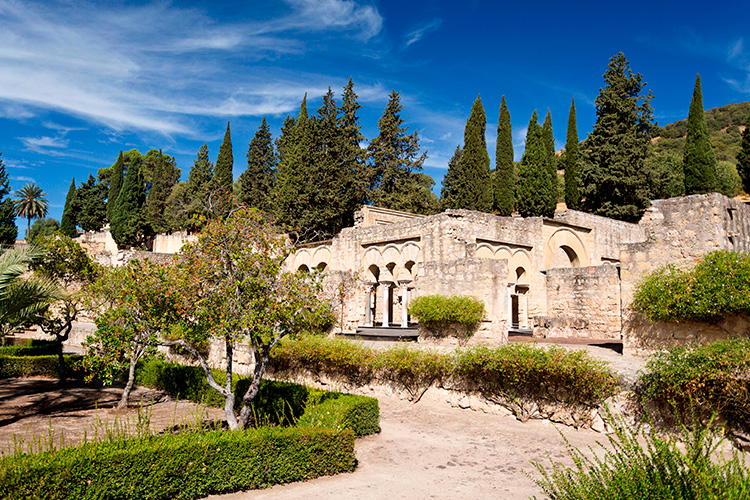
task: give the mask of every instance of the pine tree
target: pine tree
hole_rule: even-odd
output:
[[[323,97],[323,105],[318,109],[317,116],[312,120],[313,126],[313,150],[311,156],[312,180],[315,184],[311,204],[308,208],[308,218],[312,223],[313,229],[328,237],[338,232],[342,226],[342,217],[345,210],[344,206],[348,205],[346,197],[350,192],[348,188],[352,181],[351,172],[346,171],[342,166],[343,154],[343,148],[339,120],[339,109],[335,101],[333,92],[329,86],[327,93]]]
[[[688,126],[683,159],[686,195],[711,192],[717,190],[716,160],[711,143],[704,114],[700,76],[698,73],[696,80],[688,117]]]
[[[270,129],[264,117],[249,146],[247,154],[247,169],[239,176],[239,187],[237,195],[238,203],[257,208],[264,212],[269,212],[272,206],[271,199],[276,172],[277,160],[271,137]]]
[[[358,97],[354,90],[354,85],[351,77],[343,90],[342,98],[339,139],[341,152],[340,161],[340,170],[348,176],[343,188],[345,192],[345,200],[342,205],[343,209],[341,227],[348,227],[354,224],[354,213],[366,202],[366,188],[370,185],[369,171],[366,161],[368,151],[360,146],[366,140],[361,131],[361,127],[357,113],[361,106],[357,101]]]
[[[741,145],[736,157],[737,161],[737,169],[742,181],[743,189],[746,193],[750,193],[750,116],[749,114],[742,136]]]
[[[121,149],[118,158],[112,168],[111,177],[109,183],[107,207],[107,220],[111,222],[113,209],[122,186],[124,177],[124,160],[122,151]]]
[[[581,178],[583,189],[582,197],[585,201],[584,209],[596,214],[627,221],[637,221],[649,203],[648,182],[645,175],[644,167],[650,144],[651,137],[655,129],[650,102],[652,95],[650,91],[646,97],[639,95],[645,85],[640,74],[633,74],[623,53],[611,57],[608,69],[604,75],[605,84],[595,102],[597,110],[597,122],[584,144]]]
[[[460,145],[458,145],[448,164],[448,168],[442,182],[441,195],[441,206],[443,210],[450,209],[460,208],[458,197],[461,174],[460,170],[461,166],[462,151]]]
[[[168,209],[168,199],[181,174],[174,159],[167,155],[163,155],[161,149],[149,165],[152,179],[147,198],[145,208],[146,223],[152,232],[159,234],[171,232],[174,228],[171,213]]]
[[[402,108],[400,101],[400,94],[394,90],[389,96],[389,100],[383,114],[378,122],[379,134],[371,140],[368,148],[369,160],[373,175],[373,187],[370,193],[370,199],[376,206],[398,210],[412,210],[417,209],[421,211],[434,210],[432,201],[424,190],[424,178],[420,176],[422,165],[426,158],[426,152],[419,155],[419,143],[417,131],[407,135],[408,126],[402,126],[404,121],[400,115]],[[422,201],[416,203],[415,197]]]
[[[77,232],[76,227],[77,223],[76,216],[78,211],[76,205],[77,205],[75,179],[73,177],[69,190],[67,194],[59,229],[65,235],[71,238],[77,237]]]
[[[129,166],[112,212],[112,217],[110,225],[112,237],[120,248],[130,248],[143,242],[145,227],[145,220],[144,207],[146,199],[146,194],[140,161],[135,161]]]
[[[497,133],[496,156],[496,167],[494,179],[494,207],[498,214],[504,216],[510,216],[515,208],[515,197],[516,183],[514,167],[514,153],[512,139],[511,117],[505,101],[505,96],[502,96]]]
[[[517,204],[519,213],[524,217],[539,216],[551,217],[554,213],[554,206],[550,211],[549,198],[553,189],[550,182],[549,167],[549,154],[542,135],[542,129],[537,122],[538,118],[537,112],[535,110],[528,125],[525,151],[519,166],[517,186]]]
[[[9,246],[15,243],[18,233],[18,229],[15,223],[15,206],[11,197],[10,198],[11,189],[8,178],[8,175],[3,164],[2,153],[0,153],[0,245],[4,245]]]
[[[230,128],[230,123],[228,122],[227,127],[223,141],[220,147],[214,172],[214,187],[216,190],[216,199],[213,203],[217,208],[217,212],[225,216],[228,214],[231,208],[233,181],[233,155]]]
[[[106,204],[104,200],[106,196],[107,190],[106,185],[97,181],[90,173],[87,182],[82,184],[76,191],[76,196],[80,210],[77,217],[77,224],[85,231],[98,231],[104,226],[106,219]]]
[[[548,110],[542,128],[542,138],[548,157],[548,168],[549,182],[551,189],[548,195],[546,212],[554,214],[559,196],[558,190],[557,169],[557,159],[555,154],[554,135],[553,131],[550,111]]]
[[[293,122],[287,120],[280,151],[280,157],[274,194],[274,204],[279,222],[288,226],[297,228],[305,232],[315,226],[315,221],[310,217],[309,208],[313,200],[314,188],[312,174],[313,132],[313,125],[308,115],[306,99],[306,94],[302,102],[297,120]]]
[[[485,140],[486,116],[479,95],[472,106],[471,113],[466,123],[464,138],[464,145],[460,168],[460,179],[458,185],[457,208],[461,208],[486,212],[491,212],[494,199],[490,174],[490,161]]]
[[[578,140],[575,102],[573,97],[569,114],[565,155],[565,169],[564,173],[565,187],[565,200],[567,208],[574,210],[578,210],[580,206],[580,198],[578,172]]]

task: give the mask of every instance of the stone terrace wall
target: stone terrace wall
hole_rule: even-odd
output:
[[[621,264],[624,350],[633,353],[670,343],[679,343],[690,340],[708,340],[721,338],[738,332],[727,332],[714,326],[698,324],[690,326],[682,324],[678,326],[666,323],[651,324],[641,315],[629,309],[637,282],[646,274],[667,264],[690,265],[710,251],[722,249],[741,251],[750,251],[750,206],[716,193],[712,193],[653,201],[639,224],[646,231],[647,241],[626,245],[620,254]]]
[[[546,316],[534,317],[534,337],[545,337],[620,338],[621,326],[620,301],[620,282],[617,267],[610,265],[579,268],[562,268],[550,269],[546,272],[548,305]]]
[[[193,242],[197,241],[198,237],[197,235],[191,235],[186,232],[177,232],[170,234],[160,234],[156,235],[153,244],[153,252],[158,253],[163,253],[174,254],[180,251],[183,245],[188,242]]]

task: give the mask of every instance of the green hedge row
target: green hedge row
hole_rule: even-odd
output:
[[[327,427],[337,429],[351,428],[357,436],[379,432],[379,409],[377,400],[373,398],[320,390],[292,383],[269,380],[263,380],[258,394],[253,403],[253,409],[257,422],[262,425],[292,425],[299,420],[307,427]],[[200,367],[170,363],[157,359],[151,359],[139,365],[137,373],[136,384],[161,390],[174,397],[186,399],[216,407],[223,407],[224,399],[208,385],[204,372]],[[237,409],[242,405],[242,398],[251,383],[251,378],[236,375],[232,376]],[[214,378],[218,381],[225,381],[225,373],[214,369]],[[313,413],[305,418],[308,412]],[[324,406],[321,410],[316,407]]]
[[[571,351],[555,346],[539,347],[532,344],[508,344],[493,348],[479,346],[456,351],[451,354],[443,354],[430,350],[413,348],[403,345],[387,349],[375,349],[342,339],[309,336],[296,339],[285,339],[272,353],[272,368],[277,373],[307,373],[316,376],[325,375],[351,385],[364,385],[372,381],[388,384],[409,393],[416,400],[433,384],[449,384],[471,391],[478,391],[490,397],[513,398],[521,397],[576,405],[595,406],[617,391],[618,383],[614,374],[601,362],[583,351]]]
[[[0,355],[0,379],[20,377],[44,377],[55,378],[59,376],[58,365],[58,359],[56,355],[33,356],[14,356]],[[69,378],[82,381],[85,374],[82,364],[82,356],[78,355],[65,355],[66,364]]]
[[[57,345],[55,342],[38,340],[32,340],[29,342],[0,347],[0,356],[34,356],[53,355],[57,354]],[[25,339],[17,339],[20,340],[27,340]]]
[[[274,485],[351,471],[355,469],[354,434],[351,430],[284,428],[263,428],[244,431],[218,431],[173,435],[84,445],[32,455],[19,455],[0,460],[0,499],[187,499],[200,498],[211,494],[269,487]]]

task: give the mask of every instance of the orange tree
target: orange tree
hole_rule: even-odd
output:
[[[284,262],[294,249],[285,233],[265,220],[259,211],[239,207],[223,220],[213,220],[204,227],[197,242],[184,248],[178,267],[177,295],[184,301],[179,325],[165,345],[179,346],[195,358],[203,369],[209,385],[224,397],[226,419],[230,429],[245,428],[253,417],[251,403],[257,394],[274,346],[285,336],[310,327],[320,315],[330,314],[330,307],[319,300],[321,289],[317,276],[306,273],[284,271]],[[242,398],[240,414],[235,413],[235,396],[232,389],[233,353],[240,344],[250,344],[254,357],[253,381]],[[224,361],[225,380],[217,382],[208,364],[206,352],[211,340],[221,343],[225,351]]]
[[[158,264],[148,260],[131,260],[127,265],[112,269],[99,279],[90,289],[92,303],[91,308],[97,311],[96,321],[97,331],[86,341],[87,355],[85,363],[90,373],[98,376],[106,383],[111,383],[117,375],[127,368],[128,378],[117,408],[126,407],[135,379],[137,363],[145,355],[154,353],[158,344],[178,321],[182,305],[174,286],[170,286],[175,266]]]

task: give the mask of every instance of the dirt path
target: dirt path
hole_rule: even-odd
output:
[[[382,433],[358,439],[356,443],[357,469],[352,473],[316,479],[308,482],[282,485],[266,490],[211,496],[211,500],[345,499],[350,500],[393,499],[524,499],[541,492],[524,472],[536,474],[530,460],[548,463],[547,452],[557,461],[567,459],[563,442],[555,426],[539,420],[522,423],[507,415],[489,414],[451,407],[428,392],[416,406],[393,395],[379,395]],[[593,445],[607,437],[593,431],[565,428],[564,433],[574,445],[584,446]]]

